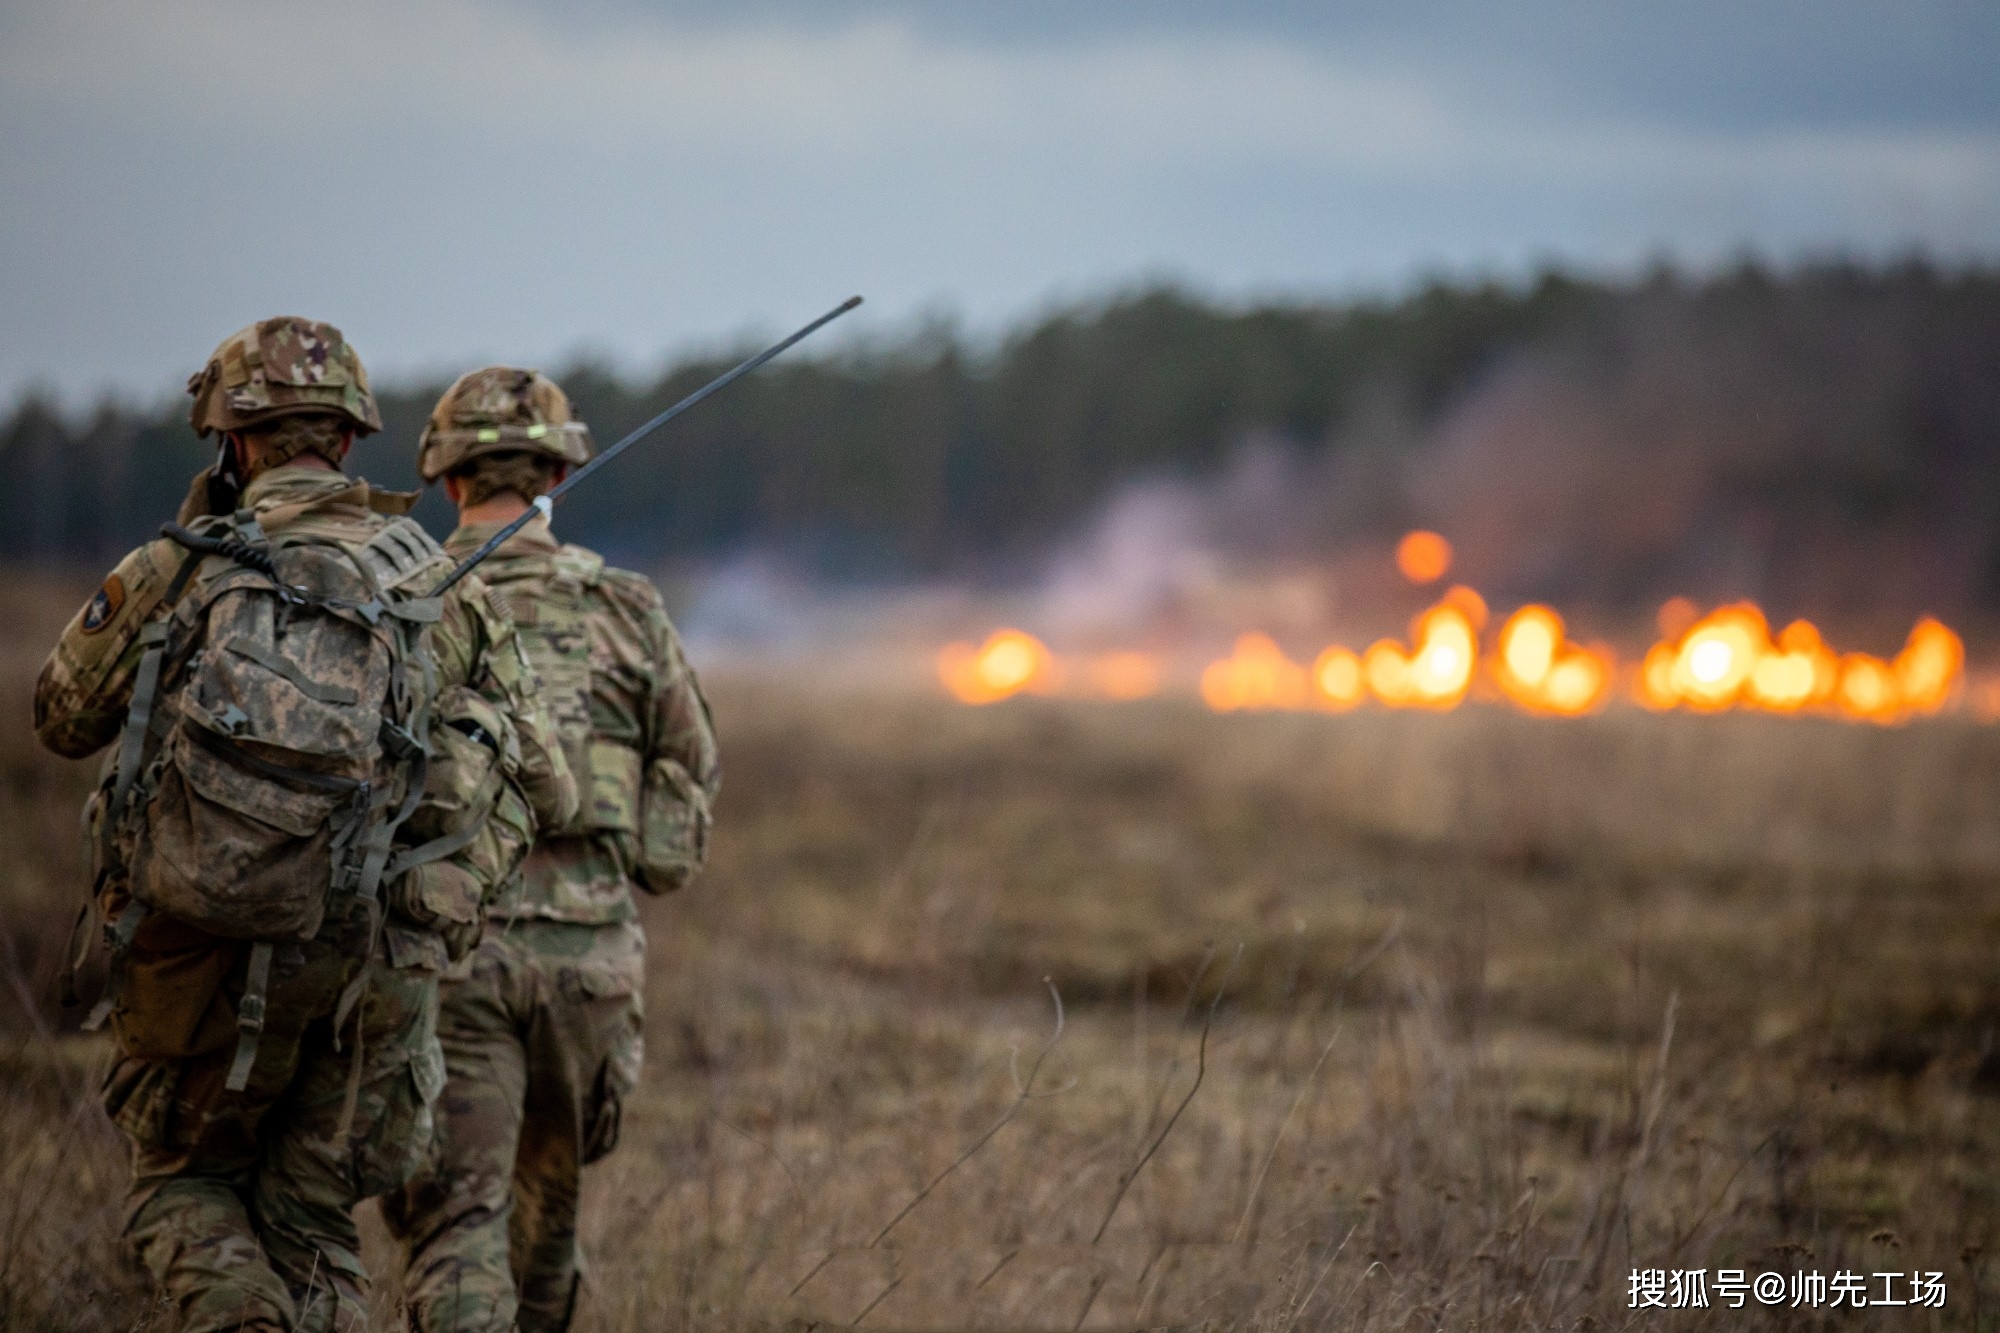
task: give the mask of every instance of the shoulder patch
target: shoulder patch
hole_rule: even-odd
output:
[[[81,623],[82,632],[86,634],[96,633],[107,627],[123,607],[126,599],[126,594],[122,578],[115,572],[108,576],[104,583],[87,604]]]

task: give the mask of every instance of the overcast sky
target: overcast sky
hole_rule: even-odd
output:
[[[148,397],[174,388],[227,332],[267,313],[302,313],[340,323],[380,379],[459,370],[491,360],[557,363],[586,348],[646,370],[672,352],[784,329],[856,290],[870,299],[860,331],[892,332],[940,311],[991,332],[1057,301],[1167,274],[1224,299],[1397,291],[1427,273],[1520,275],[1549,260],[1620,271],[1663,253],[1705,264],[1750,248],[1781,260],[1836,251],[1875,257],[1919,246],[1946,258],[2000,260],[2000,5],[1990,0],[1369,0],[1357,4],[1174,0],[348,0],[0,0],[0,397],[44,383],[75,404],[104,389]]]

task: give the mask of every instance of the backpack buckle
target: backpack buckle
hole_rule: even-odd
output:
[[[384,748],[396,759],[408,759],[423,751],[424,747],[408,729],[384,716],[380,728],[380,735]]]
[[[253,942],[248,961],[245,990],[237,1005],[239,1036],[224,1088],[231,1092],[244,1092],[253,1068],[266,1013],[266,998],[274,949],[270,941]]]

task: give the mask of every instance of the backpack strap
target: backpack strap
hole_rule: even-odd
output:
[[[369,916],[361,967],[339,996],[333,1020],[334,1048],[339,1051],[339,1035],[351,1014],[363,1001],[373,970],[384,914],[380,886],[389,867],[395,835],[420,805],[428,779],[430,709],[437,692],[435,664],[429,655],[421,651],[420,637],[433,615],[400,617],[389,633],[398,655],[398,675],[412,660],[421,666],[422,688],[414,708],[408,712],[404,736],[410,743],[404,796],[395,814],[376,823],[370,830],[356,892]],[[334,1135],[336,1142],[348,1140],[357,1109],[366,1027],[357,1020],[353,1050],[342,1110]],[[393,598],[381,604],[394,615],[400,602]],[[431,608],[442,608],[437,598],[422,599]],[[395,698],[406,686],[391,686]]]
[[[244,993],[237,1007],[239,1038],[225,1084],[228,1091],[241,1092],[246,1088],[264,1025],[269,979],[274,947],[269,941],[256,941],[250,951]]]
[[[108,866],[117,828],[142,765],[169,637],[171,610],[185,590],[203,556],[200,551],[189,550],[163,595],[157,616],[142,626],[137,636],[142,652],[121,738],[113,789],[99,828],[99,863]],[[134,898],[115,920],[104,923],[110,961],[105,989],[81,1027],[94,1032],[104,1025],[123,990],[125,958],[148,909]],[[64,996],[75,997],[75,976],[87,950],[68,955],[61,983]],[[85,911],[95,911],[95,897],[102,884],[94,884]]]

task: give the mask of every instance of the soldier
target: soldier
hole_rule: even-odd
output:
[[[187,528],[128,554],[66,629],[38,680],[34,722],[42,743],[80,759],[122,737],[92,804],[98,901],[113,941],[112,981],[92,1020],[110,1019],[121,1051],[104,1089],[107,1109],[135,1149],[126,1231],[135,1250],[178,1308],[182,1332],[359,1328],[368,1316],[353,1205],[405,1183],[429,1139],[444,1069],[435,1036],[438,975],[478,927],[475,851],[501,835],[501,808],[524,847],[537,815],[553,824],[572,818],[577,793],[510,621],[485,587],[469,577],[440,600],[420,598],[452,564],[405,514],[416,497],[375,490],[339,471],[353,438],[381,428],[361,362],[332,325],[281,316],[249,326],[225,341],[190,385],[195,432],[219,435],[218,463],[197,476],[178,518]],[[439,739],[417,742],[434,725],[457,745],[490,740],[479,790],[458,793],[457,837],[414,848],[397,835],[469,761]],[[326,591],[344,579],[358,594],[345,602]],[[469,698],[449,716],[439,703],[455,691]]]
[[[580,1167],[610,1153],[618,1137],[621,1103],[635,1086],[641,1062],[644,941],[631,888],[663,893],[685,884],[701,866],[720,769],[707,705],[652,583],[584,548],[556,542],[545,518],[536,518],[500,547],[480,570],[517,622],[585,799],[574,823],[541,834],[512,890],[503,893],[467,978],[447,980],[439,1029],[449,1074],[440,1117],[439,1159],[427,1176],[384,1202],[385,1216],[406,1250],[406,1295],[416,1324],[425,1330],[518,1328],[529,1333],[568,1327],[582,1276],[575,1219]],[[495,367],[463,375],[437,404],[421,442],[418,471],[427,483],[442,477],[462,521],[445,546],[456,555],[470,553],[590,456],[590,438],[558,386],[534,371]]]

